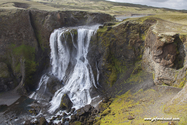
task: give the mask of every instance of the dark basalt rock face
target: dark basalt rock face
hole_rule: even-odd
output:
[[[51,32],[55,29],[68,26],[89,25],[97,23],[103,23],[114,19],[110,15],[104,14],[94,13],[80,12],[66,11],[50,12],[35,10],[30,10],[18,9],[16,10],[1,10],[0,19],[0,87],[0,92],[11,90],[15,88],[23,94],[22,91],[26,92],[35,89],[40,78],[43,73],[49,66],[50,59],[49,58],[50,49],[49,46],[49,39]],[[18,3],[15,3],[15,6],[22,6]]]
[[[67,94],[64,94],[62,97],[60,107],[60,109],[65,110],[68,112],[72,111],[71,110],[71,106],[72,108],[73,104],[69,98]]]
[[[92,69],[98,68],[100,74],[99,81],[99,87],[98,91],[103,95],[103,94],[107,97],[115,97],[115,95],[122,94],[134,87],[138,90],[138,88],[146,88],[153,85],[153,80],[150,73],[144,71],[141,66],[141,62],[144,50],[144,46],[145,42],[146,34],[150,26],[156,23],[156,20],[152,19],[147,19],[141,24],[137,21],[127,21],[115,26],[111,26],[112,24],[101,27],[98,31],[90,46],[90,50],[88,54],[89,61],[90,61],[93,68]],[[144,80],[145,82],[144,86],[143,84],[138,87],[136,88],[136,83],[143,83]],[[96,77],[97,72],[96,70],[93,71]]]
[[[95,119],[96,115],[97,117],[98,111],[99,110],[97,110],[93,107],[90,105],[86,105],[86,106],[80,109],[78,109],[76,114],[71,116],[70,122],[69,120],[70,125],[74,125],[77,121],[78,122],[81,124],[85,124],[92,125],[94,123]]]
[[[62,82],[58,80],[59,79],[53,76],[50,76],[47,83],[47,88],[49,92],[53,95],[54,95],[54,93],[58,90],[63,87]]]
[[[138,20],[131,21],[127,21],[115,26],[105,24],[105,26],[100,28],[95,36],[91,42],[90,49],[88,56],[89,60],[91,63],[92,69],[98,68],[100,76],[98,81],[101,85],[98,85],[98,90],[102,95],[116,97],[114,96],[122,94],[130,90],[135,92],[140,89],[146,89],[154,85],[160,85],[164,84],[177,87],[182,86],[186,79],[185,65],[186,65],[185,58],[186,60],[186,48],[185,44],[186,40],[186,36],[183,36],[175,32],[163,32],[159,33],[155,31],[154,26],[159,19],[149,18],[140,23]],[[98,71],[94,70],[95,77]]]

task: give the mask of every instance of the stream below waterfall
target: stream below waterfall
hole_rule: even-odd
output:
[[[7,121],[0,121],[1,124],[16,124],[14,125],[24,124],[24,121],[28,120],[33,121],[38,120],[39,117],[43,116],[49,121],[54,116],[61,115],[65,112],[70,119],[71,114],[76,112],[67,113],[73,109],[76,110],[86,105],[91,104],[94,106],[98,104],[101,99],[99,95],[97,94],[92,95],[91,93],[98,85],[99,71],[97,68],[97,64],[95,67],[98,74],[95,78],[93,74],[92,68],[87,58],[88,51],[91,38],[97,31],[100,25],[98,23],[97,25],[89,26],[70,27],[60,28],[55,30],[51,33],[49,43],[51,51],[50,56],[50,62],[51,66],[47,73],[43,74],[38,84],[38,88],[29,97],[22,97],[11,106],[4,114],[5,115],[0,114],[4,119],[10,119]],[[71,104],[71,107],[67,107],[63,110],[59,107],[65,102],[62,102],[64,97],[69,101],[68,104]],[[54,122],[63,121],[61,119]],[[68,112],[67,108],[71,108]]]

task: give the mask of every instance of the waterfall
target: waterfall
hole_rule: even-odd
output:
[[[73,104],[73,107],[76,109],[80,108],[86,105],[91,103],[92,99],[90,95],[90,90],[93,86],[97,87],[95,81],[92,69],[87,58],[88,50],[91,38],[91,37],[97,30],[99,26],[100,25],[95,25],[93,26],[88,26],[65,28],[56,29],[51,35],[50,38],[51,58],[50,56],[51,70],[47,73],[54,76],[64,85],[64,86],[55,92],[55,93],[50,102],[50,105],[49,112],[52,113],[60,106],[62,95],[67,94]],[[46,89],[46,85],[49,78],[45,73],[41,78],[41,79],[39,83],[38,88],[30,97],[30,98],[37,99],[38,95],[37,93],[45,93]],[[42,88],[43,92],[39,92]]]

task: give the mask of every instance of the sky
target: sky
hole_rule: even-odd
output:
[[[157,7],[161,7],[173,9],[183,10],[183,9],[187,10],[187,0],[108,0],[106,1],[120,2],[129,3],[138,4],[152,6]]]

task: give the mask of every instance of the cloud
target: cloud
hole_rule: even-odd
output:
[[[183,9],[187,10],[187,1],[185,0],[130,0],[132,1],[126,0],[106,0],[109,1],[118,2],[129,3],[138,4],[152,6],[157,7],[161,7],[175,9],[181,10]]]
[[[165,2],[169,0],[151,0],[149,1],[158,2]]]

